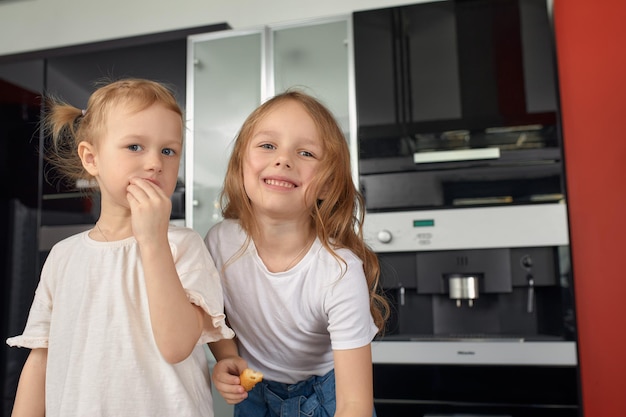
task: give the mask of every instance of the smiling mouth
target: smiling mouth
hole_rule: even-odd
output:
[[[274,186],[286,188],[294,188],[297,186],[296,185],[290,182],[277,180],[269,179],[265,179],[264,182],[269,185]]]

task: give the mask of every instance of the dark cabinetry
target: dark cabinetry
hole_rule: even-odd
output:
[[[422,417],[483,416],[506,417],[576,417],[580,415],[578,405],[575,367],[494,366],[398,365],[385,365],[374,366],[374,377],[375,407],[379,417],[398,417],[403,416]]]
[[[370,211],[477,205],[523,204],[561,201],[563,194],[560,136],[557,126],[558,112],[553,36],[545,0],[450,0],[354,12],[354,46],[360,183]]]
[[[415,122],[430,122],[440,120],[460,118],[460,95],[454,3],[440,2],[354,13],[355,57],[359,125],[363,128],[388,127]]]
[[[355,64],[359,136],[365,138],[466,129],[473,130],[501,126],[555,123],[556,102],[552,39],[545,0],[459,0],[426,3],[354,13]]]

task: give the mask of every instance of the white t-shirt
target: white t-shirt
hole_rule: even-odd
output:
[[[133,237],[119,241],[101,242],[92,240],[85,231],[55,244],[47,258],[23,334],[6,340],[9,345],[31,348],[48,348],[46,380],[46,417],[87,416],[91,417],[104,416],[214,416],[208,366],[203,344],[225,338],[231,338],[235,335],[225,324],[222,289],[215,266],[199,234],[188,228],[169,226],[169,240],[177,271],[190,301],[210,315],[215,329],[205,329],[192,354],[182,362],[172,365],[162,358],[152,334],[148,303],[139,248]]]
[[[250,368],[263,372],[264,379],[291,384],[307,379],[314,375],[323,375],[333,369],[333,350],[353,349],[369,344],[377,332],[370,310],[369,294],[361,260],[349,250],[341,249],[336,252],[347,262],[347,268],[329,253],[317,238],[302,260],[288,271],[276,273],[269,272],[258,255],[253,242],[241,253],[246,236],[236,221],[226,219],[212,228],[204,239],[221,275],[224,292],[225,308],[230,325],[237,335],[240,355],[247,360]]]

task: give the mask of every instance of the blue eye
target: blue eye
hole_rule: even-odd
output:
[[[270,149],[275,149],[275,146],[271,144],[267,143],[263,144],[260,145],[261,148]]]
[[[302,151],[299,153],[303,156],[310,157],[314,157],[314,154],[308,151]]]
[[[143,148],[139,145],[135,144],[131,145],[130,144],[127,148],[132,151],[134,151],[136,152],[141,150]]]
[[[176,155],[176,151],[170,148],[166,148],[162,150],[163,155],[172,156]]]

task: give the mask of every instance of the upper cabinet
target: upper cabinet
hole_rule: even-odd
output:
[[[359,122],[362,127],[371,127],[461,118],[461,99],[454,4],[450,2],[440,2],[354,13],[355,39],[356,79]],[[436,101],[427,98],[437,97]]]
[[[221,220],[220,194],[229,157],[237,134],[246,117],[267,98],[290,88],[298,88],[320,99],[334,113],[349,141],[355,124],[355,109],[350,99],[351,65],[351,24],[349,16],[242,30],[226,31],[190,37],[188,43],[187,108],[189,120],[186,147],[186,159],[191,162],[186,165],[186,201],[185,220],[187,225],[204,235],[212,225]]]
[[[205,234],[211,224],[221,219],[219,200],[219,195],[232,142],[243,120],[260,102],[264,93],[262,77],[265,65],[264,57],[265,31],[260,29],[245,31],[228,31],[190,37],[188,47],[187,112],[186,162],[185,185],[185,224]]]
[[[416,134],[433,134],[460,130],[470,133],[491,128],[514,127],[536,125],[548,126],[556,123],[557,102],[552,34],[545,0],[458,0],[416,4],[354,13],[355,68],[359,134],[362,157],[394,151],[393,141],[398,148],[400,140],[407,151],[446,147],[448,143],[415,139]],[[484,146],[491,138],[476,138],[475,148]],[[385,139],[382,147],[378,142]]]
[[[353,16],[359,161],[359,181],[369,211],[560,202],[563,198],[562,156],[557,118],[558,110],[553,36],[546,0],[449,0],[355,12]]]
[[[349,83],[350,76],[349,57],[352,53],[349,49],[350,45],[349,23],[346,17],[337,19],[307,24],[295,24],[270,27],[270,48],[271,62],[268,81],[273,94],[292,88],[300,88],[318,98],[333,112],[347,137],[350,131]]]

